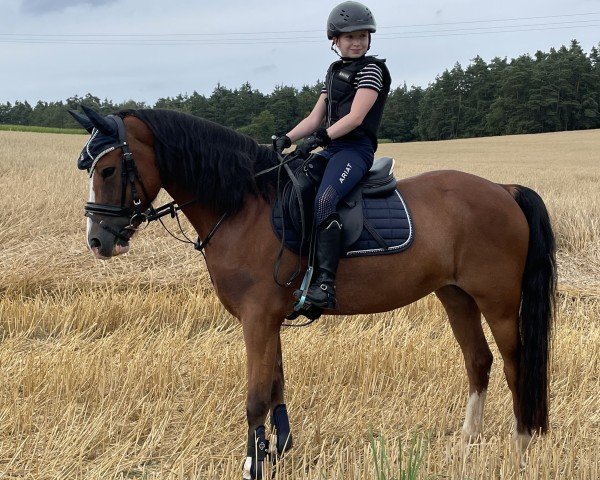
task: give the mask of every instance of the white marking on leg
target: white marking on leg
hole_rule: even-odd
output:
[[[513,441],[517,458],[518,464],[520,468],[526,468],[526,451],[531,441],[532,437],[529,433],[525,432],[518,432],[517,425],[517,421],[514,417],[514,424],[515,426],[513,434]]]
[[[277,454],[277,437],[275,433],[272,433],[269,438],[269,448],[267,449],[267,453],[271,455],[275,458]]]
[[[483,419],[485,399],[487,392],[484,388],[480,393],[475,392],[471,394],[467,403],[465,419],[462,430],[463,438],[466,442],[468,442],[475,438],[483,432]]]
[[[246,480],[251,480],[251,475],[252,457],[248,456],[245,461],[243,468],[243,479]]]
[[[90,202],[95,202],[95,194],[93,182],[93,175],[90,179],[89,201]],[[89,242],[89,237],[91,229],[92,223],[92,221],[88,216],[87,221],[86,238],[86,242],[88,246],[88,248],[91,248]]]

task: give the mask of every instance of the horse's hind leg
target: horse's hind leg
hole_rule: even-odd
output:
[[[523,424],[519,410],[519,391],[518,384],[520,347],[519,310],[520,296],[518,291],[511,294],[505,293],[504,298],[500,299],[497,295],[493,298],[479,298],[478,303],[493,335],[503,360],[505,377],[512,395],[515,424],[515,428],[513,440],[520,465],[524,467],[524,453],[531,439],[529,431]]]
[[[455,286],[450,285],[441,288],[435,292],[445,308],[455,337],[459,344],[463,354],[469,382],[469,397],[466,409],[465,419],[462,430],[463,438],[467,443],[482,433],[484,406],[489,380],[489,374],[493,360],[493,357],[482,329],[481,318],[481,313],[473,298],[461,289]]]
[[[275,430],[275,434],[271,441],[272,443],[271,448],[276,447],[278,455],[292,448],[293,441],[290,429],[289,420],[284,398],[284,388],[285,386],[282,355],[281,338],[278,334],[278,340],[277,359],[274,372],[271,396],[271,422]]]

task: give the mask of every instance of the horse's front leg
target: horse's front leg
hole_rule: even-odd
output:
[[[248,427],[248,442],[247,455],[243,470],[243,479],[263,479],[263,463],[267,453],[267,442],[264,424],[270,408],[273,388],[273,383],[276,365],[279,340],[279,324],[262,317],[253,316],[242,319],[243,329],[247,358],[247,399],[246,403]]]
[[[271,440],[271,444],[272,454],[275,447],[278,455],[280,455],[284,452],[292,448],[293,444],[288,415],[284,397],[284,390],[285,386],[281,342],[280,334],[278,332],[277,337],[277,352],[276,363],[274,371],[271,396],[271,423],[275,430],[275,434]]]

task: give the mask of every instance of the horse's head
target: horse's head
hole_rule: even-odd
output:
[[[123,118],[111,115],[104,117],[88,107],[82,106],[84,114],[70,110],[71,115],[91,134],[80,155],[77,164],[79,169],[88,171],[90,178],[89,200],[85,207],[85,214],[88,218],[87,227],[87,244],[97,258],[104,259],[127,252],[129,248],[129,240],[138,227],[145,219],[144,213],[161,188],[160,178],[155,163],[150,130],[141,122],[132,116],[126,133]]]

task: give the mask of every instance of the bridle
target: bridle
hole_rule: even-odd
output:
[[[152,221],[159,220],[164,216],[169,215],[176,217],[180,228],[183,232],[177,216],[177,211],[197,201],[192,200],[178,206],[174,200],[155,209],[151,203],[147,210],[142,211],[140,197],[136,185],[138,181],[145,199],[149,199],[145,186],[140,176],[127,140],[125,127],[122,117],[115,115],[109,115],[117,123],[118,133],[118,142],[110,150],[121,148],[122,152],[121,159],[121,199],[120,206],[90,202],[85,202],[85,216],[94,221],[94,215],[122,218],[128,218],[128,224],[119,231],[102,220],[98,221],[99,226],[124,242],[128,242],[132,234],[138,229],[141,224],[148,224]],[[133,203],[133,207],[126,206],[126,199],[128,186],[130,188]],[[193,242],[185,237],[188,241],[202,248],[206,245],[208,238],[202,241]],[[91,178],[100,156],[99,155],[88,170]],[[175,236],[167,229],[169,233],[177,239],[182,240]],[[225,218],[221,217],[219,224]],[[162,226],[167,228],[161,221]]]

